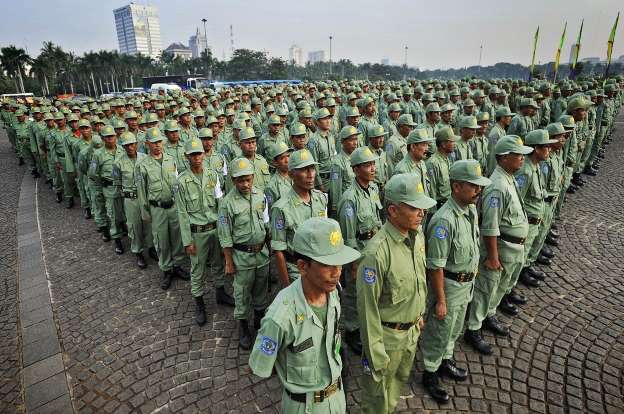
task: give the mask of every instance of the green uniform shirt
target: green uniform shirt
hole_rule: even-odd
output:
[[[292,181],[288,175],[283,176],[276,171],[271,177],[264,191],[266,196],[269,210],[270,212],[274,203],[278,201],[282,197],[288,193],[292,186]]]
[[[376,183],[370,183],[365,190],[354,178],[352,185],[343,194],[338,205],[337,212],[337,216],[341,229],[343,238],[346,245],[360,251],[364,249],[369,240],[362,240],[357,236],[373,231],[377,231],[382,225],[380,214],[382,210],[378,189]]]
[[[546,196],[544,180],[538,164],[534,164],[529,157],[526,157],[523,166],[515,173],[515,177],[520,195],[522,199],[528,217],[539,218],[544,218],[544,199]]]
[[[211,223],[216,223],[218,217],[217,202],[223,195],[220,185],[218,175],[213,169],[203,168],[202,175],[195,175],[190,169],[183,172],[178,178],[175,194],[177,210],[179,219],[182,242],[184,246],[188,246],[192,244],[193,240],[191,232],[191,224],[198,225],[205,225]]]
[[[516,114],[513,118],[507,132],[510,135],[515,135],[519,136],[524,140],[527,134],[536,128],[533,120],[531,117],[520,114]]]
[[[304,297],[301,280],[297,279],[287,287],[279,292],[262,321],[262,325],[256,336],[256,340],[249,359],[249,366],[255,375],[265,378],[271,377],[274,367],[283,386],[291,393],[305,393],[322,390],[337,380],[341,376],[342,364],[340,353],[341,340],[338,324],[341,310],[339,298],[336,289],[327,295],[327,306],[326,321],[321,321]]]
[[[391,136],[385,146],[385,151],[387,155],[387,161],[389,176],[391,175],[394,168],[399,162],[407,153],[407,149],[406,138],[402,137],[398,132]]]
[[[150,219],[150,201],[159,202],[165,202],[172,201],[174,197],[173,190],[176,183],[178,174],[173,157],[163,152],[162,158],[158,160],[150,156],[144,157],[136,166],[136,173],[135,177],[139,199],[141,205],[142,215],[143,219]]]
[[[521,198],[518,192],[515,178],[498,165],[490,177],[492,183],[483,190],[481,197],[481,218],[480,231],[482,236],[498,236],[502,234],[520,238],[526,238],[528,234],[528,222]],[[510,243],[499,238],[498,242],[499,248],[499,256],[503,259],[511,260],[519,254],[521,258],[525,247],[520,244]],[[485,256],[486,250],[483,244],[481,254]],[[510,253],[508,257],[503,257],[505,253]],[[505,247],[505,252],[499,247]]]
[[[563,184],[564,179],[563,174],[565,168],[562,151],[551,152],[549,157],[547,160],[540,163],[540,169],[543,176],[543,181],[545,185],[545,189],[548,196],[556,196],[560,194]]]
[[[173,159],[177,169],[178,173],[180,173],[188,169],[188,162],[185,155],[184,146],[183,142],[180,140],[179,142],[173,143],[169,141],[165,141],[163,147],[163,152],[171,156]]]
[[[253,245],[264,243],[267,235],[267,225],[269,221],[269,217],[265,198],[263,192],[256,187],[252,187],[251,193],[246,195],[241,194],[235,187],[219,202],[217,229],[219,240],[222,248],[232,248],[234,244]],[[268,265],[269,261],[269,252],[265,245],[260,253],[249,253],[234,249],[232,254],[234,262],[238,270],[246,270]]]
[[[326,182],[329,178],[333,161],[336,157],[336,145],[334,136],[328,131],[324,136],[318,129],[310,138],[307,145],[309,150],[312,154],[316,162],[318,162],[317,169],[317,175],[316,179],[317,185],[319,185]]]
[[[409,153],[397,164],[393,172],[393,175],[398,174],[408,173],[416,175],[416,182],[421,185],[426,196],[430,197],[431,192],[430,190],[431,186],[429,174],[428,174],[426,162],[423,160],[416,162]]]
[[[451,160],[453,161],[475,159],[474,155],[472,151],[472,146],[471,141],[474,139],[466,140],[462,139],[458,139],[457,143],[456,141],[454,152],[450,156]]]
[[[355,174],[350,164],[350,155],[345,153],[344,151],[340,151],[337,157],[332,161],[329,186],[330,207],[330,211],[333,216],[337,210],[339,201],[344,191],[348,189],[353,181]]]
[[[357,290],[357,307],[364,355],[372,371],[383,374],[390,361],[386,351],[399,350],[406,346],[411,335],[413,340],[417,334],[416,329],[399,331],[383,326],[380,322],[405,323],[415,323],[423,316],[427,291],[425,269],[425,241],[422,231],[412,232],[407,237],[400,233],[390,222],[386,222],[379,231],[369,242],[363,252],[359,264],[356,282]]]
[[[114,185],[115,178],[113,165],[124,156],[126,152],[118,144],[115,149],[110,150],[105,147],[102,147],[94,151],[89,169],[88,176],[98,184],[102,186],[103,195],[110,197],[120,197],[121,195]]]
[[[438,201],[445,202],[450,197],[451,193],[449,173],[451,162],[448,156],[444,155],[440,151],[436,151],[426,162],[430,181],[430,197]]]

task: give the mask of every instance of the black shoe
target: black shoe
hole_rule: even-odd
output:
[[[63,200],[63,196],[62,192],[57,192],[56,195],[56,201],[57,203],[61,203]]]
[[[220,287],[215,290],[216,302],[216,303],[220,305],[224,305],[232,307],[235,306],[235,302],[233,298],[225,292],[225,291],[224,287]]]
[[[506,295],[510,301],[514,304],[519,305],[523,305],[527,303],[527,300],[525,296],[516,292],[513,288],[510,294]]]
[[[595,170],[590,166],[584,170],[584,174],[591,176],[595,176],[597,175],[597,171]]]
[[[32,174],[35,179],[40,177],[41,176],[39,172],[36,170],[34,170],[33,169]]]
[[[66,208],[69,209],[73,208],[74,204],[74,200],[72,196],[71,198],[67,199],[66,202]]]
[[[254,328],[256,331],[260,329],[261,325],[261,321],[264,316],[266,312],[266,309],[262,310],[254,310]]]
[[[362,345],[359,330],[355,330],[351,331],[345,331],[345,341],[346,343],[355,355],[360,356],[362,355]]]
[[[160,285],[161,289],[165,290],[169,289],[170,285],[171,285],[172,275],[170,270],[168,271],[163,271],[161,276]]]
[[[506,294],[502,299],[498,307],[499,310],[504,313],[510,316],[517,316],[519,312],[519,311],[515,304],[512,303],[507,296]]]
[[[114,249],[116,254],[121,255],[125,252],[122,242],[120,238],[116,238],[115,240],[114,238],[115,249]]]
[[[136,253],[135,255],[137,259],[137,261],[136,263],[139,268],[144,269],[147,267],[147,264],[144,257],[142,253]]]
[[[101,230],[101,238],[104,242],[108,242],[112,239],[111,238],[108,227],[102,227]]]
[[[464,340],[476,350],[480,353],[484,355],[492,355],[492,347],[486,342],[482,336],[480,331],[476,330],[466,330],[464,334]]]
[[[148,250],[148,256],[153,259],[153,260],[158,261],[159,259],[156,249],[154,247],[150,247]]]
[[[559,238],[560,236],[559,232],[555,229],[551,227],[551,229],[549,231],[548,235],[554,238]]]
[[[549,230],[554,231],[552,230],[557,231],[559,228],[558,224],[557,224],[553,222],[551,225],[551,229]]]
[[[545,240],[545,243],[552,246],[557,246],[559,245],[559,241],[555,238],[549,235],[548,235]]]
[[[530,276],[538,280],[545,280],[546,276],[546,274],[542,271],[537,269],[532,266],[528,266],[530,267],[526,268]]]
[[[486,318],[483,322],[483,328],[499,336],[509,336],[509,328],[505,325],[500,322],[495,316],[486,317]]]
[[[532,276],[527,272],[521,272],[519,279],[524,285],[531,287],[539,287],[541,286],[541,282]]]
[[[18,165],[20,166],[25,164],[23,163],[25,163],[23,158],[21,157],[19,157],[18,160]]]
[[[555,256],[555,254],[553,250],[549,247],[547,245],[543,245],[542,249],[540,252],[540,254],[550,259],[554,258]]]
[[[239,348],[247,351],[251,349],[252,343],[252,339],[247,320],[239,320]]]
[[[96,230],[96,232],[101,233],[102,233],[104,227],[97,227]]]
[[[578,187],[577,187],[572,184],[571,183],[567,189],[566,188],[566,193],[570,194],[574,194],[578,191]]]
[[[445,389],[440,386],[437,372],[433,372],[423,371],[423,385],[426,390],[433,399],[440,404],[445,404],[449,402],[449,396]]]
[[[540,264],[545,266],[549,266],[552,264],[552,260],[549,258],[541,254],[540,254],[537,259],[536,262]]]
[[[437,372],[438,374],[457,381],[465,381],[468,376],[466,370],[459,368],[455,365],[455,361],[448,359],[444,359],[439,367]]]
[[[87,220],[92,218],[91,210],[90,208],[86,208],[85,210],[84,208],[84,218],[87,219]]]
[[[203,326],[206,322],[205,306],[204,301],[202,296],[199,296],[194,298],[196,307],[195,308],[195,318],[196,322],[199,326]]]
[[[190,274],[178,266],[174,266],[172,271],[174,276],[179,278],[179,279],[187,281],[190,280]]]

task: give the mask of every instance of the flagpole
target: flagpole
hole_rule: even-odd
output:
[[[619,11],[615,21],[615,22],[612,28],[608,42],[607,55],[607,65],[606,65],[604,77],[605,81],[608,77],[611,61],[613,46],[614,41],[617,27],[619,20],[620,15]]]
[[[536,48],[539,36],[539,26],[538,26],[534,36],[534,40],[532,56],[531,64],[530,66],[529,81],[531,81],[533,76],[535,60]]]
[[[580,52],[581,45],[582,31],[583,31],[584,19],[582,19],[582,21],[579,32],[576,45],[575,46],[575,54],[571,69],[570,77],[573,79],[576,77],[575,70],[578,60]]]
[[[556,54],[555,61],[554,74],[553,79],[553,83],[556,83],[557,77],[560,58],[561,52],[562,47],[565,40],[565,36],[567,27],[567,22],[565,22],[564,28],[560,42],[559,47]]]

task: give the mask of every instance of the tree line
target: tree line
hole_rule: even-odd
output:
[[[164,52],[158,60],[142,55],[127,55],[105,50],[85,52],[81,57],[64,50],[60,46],[48,41],[44,42],[38,56],[32,57],[24,49],[11,45],[0,48],[0,93],[32,92],[36,95],[48,96],[71,93],[78,93],[93,96],[142,85],[142,78],[148,76],[194,74],[202,74],[211,79],[219,80],[298,79],[314,81],[318,80],[363,79],[372,81],[385,80],[420,79],[503,78],[528,79],[529,67],[520,64],[500,63],[488,67],[474,66],[452,69],[422,70],[402,65],[387,65],[375,63],[356,64],[346,58],[333,62],[322,62],[298,66],[279,57],[271,57],[265,52],[246,49],[236,49],[229,60],[218,60],[207,49],[200,57],[186,60]],[[593,64],[580,62],[572,74],[568,65],[560,65],[558,78],[604,73],[604,64]],[[552,79],[553,63],[536,66],[533,77]],[[624,69],[622,63],[611,63],[610,74],[622,73]]]

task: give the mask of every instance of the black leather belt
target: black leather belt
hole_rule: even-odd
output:
[[[253,245],[249,245],[234,243],[233,248],[237,250],[249,253],[258,253],[263,250],[264,243],[257,244]]]
[[[360,240],[364,241],[365,240],[369,240],[377,233],[377,229],[375,228],[368,231],[369,232],[360,233],[357,235],[357,239]]]
[[[513,244],[519,244],[521,245],[525,243],[526,239],[527,238],[524,238],[516,237],[504,234],[500,234],[498,237],[503,240]]]
[[[556,196],[550,196],[548,197],[547,197],[543,200],[547,203],[552,203],[556,198]]]
[[[387,322],[381,321],[381,325],[392,329],[399,330],[403,331],[408,330],[413,326],[416,324],[413,322],[404,323],[396,322]]]
[[[160,202],[153,200],[149,200],[149,204],[154,207],[159,207],[164,209],[168,209],[172,207],[174,204],[174,200],[171,200]]]
[[[528,217],[528,223],[533,225],[537,225],[541,224],[542,220],[541,218],[535,217]]]
[[[213,223],[208,223],[203,225],[191,224],[190,227],[192,233],[201,233],[209,231],[216,229],[216,222],[211,222]]]
[[[464,272],[456,273],[445,270],[444,271],[444,277],[454,280],[460,283],[463,283],[470,282],[475,278],[476,274],[474,273],[462,273]]]
[[[341,378],[339,377],[335,382],[331,384],[323,390],[314,392],[314,402],[317,403],[323,402],[324,400],[328,398],[342,388]],[[285,389],[286,394],[290,397],[291,400],[302,403],[306,403],[306,393],[293,393]]]
[[[138,196],[137,192],[135,191],[122,191],[122,194],[123,198],[136,199]]]
[[[113,185],[113,182],[114,181],[103,178],[100,178],[101,186],[104,188]]]

